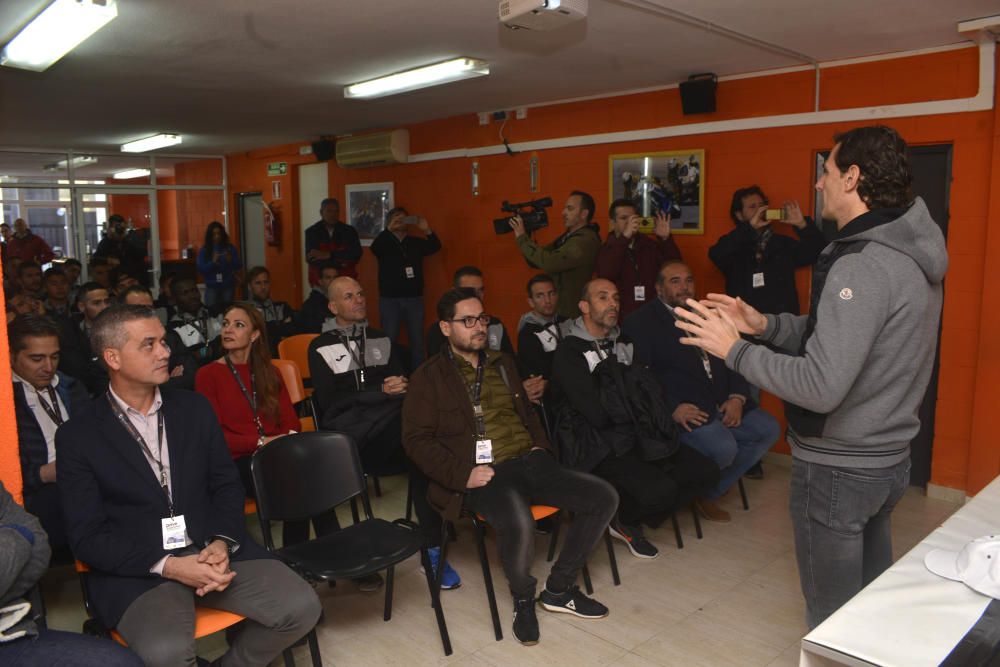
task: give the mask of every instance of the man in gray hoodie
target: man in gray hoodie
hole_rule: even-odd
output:
[[[823,217],[836,220],[839,233],[821,255],[814,270],[809,316],[763,315],[739,299],[713,294],[700,304],[689,299],[690,311],[677,311],[690,321],[676,324],[694,335],[684,340],[726,360],[728,367],[787,402],[788,438],[794,457],[789,505],[795,534],[797,558],[810,628],[819,624],[892,564],[890,514],[909,483],[910,443],[920,428],[918,412],[932,371],[942,304],[942,283],[948,261],[944,237],[920,198],[912,199],[905,143],[892,128],[871,125],[839,134],[816,187],[823,195]],[[780,349],[781,353],[739,338],[740,331]]]
[[[25,598],[47,569],[51,552],[46,534],[37,518],[25,511],[13,498],[0,481],[0,665],[43,665],[66,664],[99,667],[141,667],[142,662],[137,655],[112,641],[62,631],[48,630],[42,620],[43,610],[34,609]]]

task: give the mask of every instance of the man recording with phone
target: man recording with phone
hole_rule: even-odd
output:
[[[654,230],[655,241],[639,231],[644,220],[638,214],[635,204],[627,199],[616,199],[609,208],[612,229],[597,255],[595,272],[597,277],[608,279],[615,283],[621,298],[621,314],[623,318],[656,297],[657,270],[668,260],[681,260],[681,254],[670,232],[671,214],[662,210],[656,210]]]
[[[579,317],[580,311],[575,298],[590,279],[594,269],[594,265],[601,243],[597,225],[592,222],[596,204],[590,194],[580,191],[572,191],[566,201],[562,213],[566,231],[550,244],[542,247],[527,235],[521,216],[516,215],[511,218],[509,223],[514,232],[518,247],[529,264],[552,276],[560,297],[557,309],[560,315],[570,318]]]

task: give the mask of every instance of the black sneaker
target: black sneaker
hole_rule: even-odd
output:
[[[572,614],[581,618],[594,619],[602,618],[608,615],[608,608],[595,600],[586,596],[580,591],[578,586],[572,586],[565,592],[558,594],[550,592],[547,588],[543,590],[538,600],[542,607],[548,611]]]
[[[632,527],[623,525],[616,516],[609,525],[609,529],[611,536],[624,542],[634,557],[647,559],[655,559],[659,554],[658,549],[646,539],[640,526]]]
[[[533,597],[527,598],[513,598],[514,607],[513,630],[516,639],[524,645],[534,645],[538,643],[540,637],[538,622],[535,611],[535,601]]]

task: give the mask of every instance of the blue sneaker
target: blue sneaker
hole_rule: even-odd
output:
[[[450,565],[446,560],[441,575],[441,589],[446,590],[451,590],[460,587],[461,581],[458,574]],[[428,553],[432,568],[435,574],[437,571],[438,565],[440,558],[440,547],[428,548]]]

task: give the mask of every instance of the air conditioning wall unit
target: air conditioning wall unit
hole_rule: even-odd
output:
[[[393,130],[363,135],[338,138],[336,145],[336,161],[339,166],[346,168],[357,168],[402,163],[406,163],[409,156],[409,132],[405,129]]]

